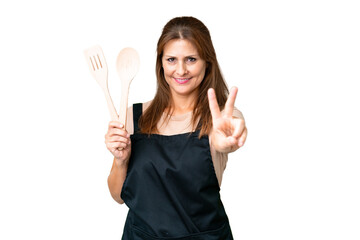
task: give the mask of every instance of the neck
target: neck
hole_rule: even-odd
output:
[[[171,106],[170,106],[173,117],[174,116],[184,114],[193,111],[195,106],[195,97],[197,93],[198,92],[194,91],[193,94],[184,96],[185,95],[180,95],[172,94],[171,99]]]

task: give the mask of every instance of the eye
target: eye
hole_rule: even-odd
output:
[[[171,63],[175,61],[175,58],[171,57],[172,58],[167,58],[167,61]]]
[[[196,60],[196,58],[190,57],[187,58],[188,62],[195,62]]]

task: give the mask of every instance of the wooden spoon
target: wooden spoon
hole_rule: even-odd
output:
[[[121,81],[121,101],[119,115],[119,121],[126,127],[126,119],[128,104],[128,95],[129,89],[131,82],[139,70],[140,60],[139,56],[136,50],[132,48],[124,48],[119,52],[116,62],[116,67],[119,77]]]

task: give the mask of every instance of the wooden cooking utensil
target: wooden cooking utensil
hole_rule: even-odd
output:
[[[108,70],[104,55],[102,50],[100,46],[98,45],[92,47],[85,50],[84,49],[84,54],[92,75],[96,80],[104,92],[107,103],[111,118],[112,121],[118,121],[118,115],[115,108],[108,89]]]
[[[121,101],[119,115],[119,121],[126,126],[126,118],[128,103],[128,95],[130,84],[133,79],[139,70],[140,60],[139,56],[136,50],[132,48],[124,48],[119,52],[116,62],[116,66],[119,77],[121,81]]]

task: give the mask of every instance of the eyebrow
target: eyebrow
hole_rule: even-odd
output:
[[[199,55],[197,54],[193,54],[185,56],[186,57],[199,57]],[[172,57],[176,58],[176,56],[172,55],[168,55],[170,54],[162,56],[165,57]]]

